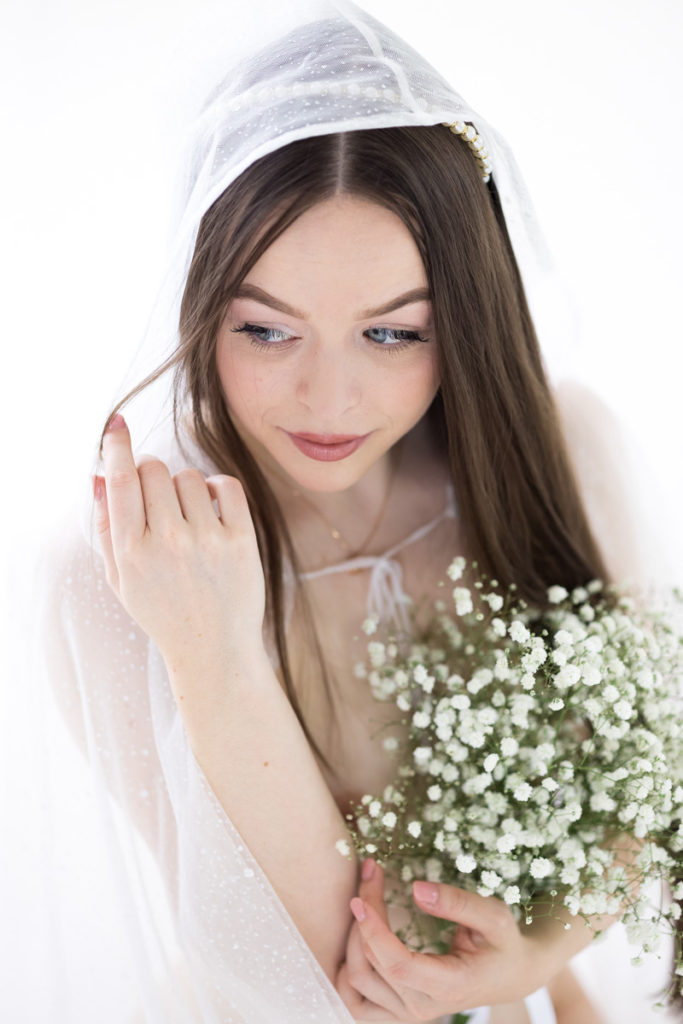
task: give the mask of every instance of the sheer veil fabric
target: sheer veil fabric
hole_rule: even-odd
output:
[[[28,758],[37,766],[35,788],[21,797],[34,810],[27,831],[5,848],[3,907],[12,934],[12,959],[5,957],[1,984],[4,1019],[31,1022],[121,1024],[266,1024],[347,1024],[352,1020],[219,803],[194,758],[158,652],[109,591],[90,524],[90,498],[85,499],[79,522],[66,522],[36,568],[32,601],[40,607],[27,658],[9,670],[26,684],[8,691],[2,749],[3,777],[9,788],[22,787],[18,767]],[[487,146],[511,239],[538,324],[550,378],[557,380],[568,371],[559,314],[547,315],[557,291],[554,276],[513,158],[504,141],[429,64],[389,30],[354,5],[326,0],[258,3],[234,5],[208,27],[193,87],[197,95],[214,78],[192,128],[187,169],[166,276],[127,384],[134,385],[170,355],[176,344],[179,301],[200,219],[215,199],[256,159],[286,143],[314,134],[400,125],[430,125],[459,120],[473,123]],[[168,373],[126,408],[126,417],[141,448],[164,459],[173,472],[190,462],[209,474],[213,469],[187,436],[173,436]],[[589,449],[590,430],[578,439],[576,450]],[[591,502],[600,519],[600,481]],[[623,535],[623,551],[633,552],[632,534]],[[567,393],[567,408],[582,398],[576,390]],[[590,488],[590,466],[582,476]]]

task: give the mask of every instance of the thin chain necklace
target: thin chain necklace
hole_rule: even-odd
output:
[[[292,494],[298,497],[313,510],[329,529],[331,537],[337,541],[341,541],[347,549],[347,555],[349,559],[358,557],[365,552],[375,535],[384,517],[401,456],[403,437],[396,445],[393,453],[394,457],[387,484],[386,490],[377,515],[368,534],[360,545],[354,548],[338,529],[318,507],[299,490],[293,490]]]

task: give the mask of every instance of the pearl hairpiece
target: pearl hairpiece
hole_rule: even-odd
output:
[[[460,121],[456,121],[450,124],[444,122],[444,127],[449,128],[452,133],[460,136],[467,144],[479,162],[482,172],[482,178],[485,183],[489,181],[491,174],[492,167],[484,141],[477,132],[473,125]]]
[[[250,107],[253,101],[264,103],[296,97],[315,97],[328,95],[357,97],[362,96],[368,100],[398,103],[401,98],[400,94],[393,89],[385,87],[361,86],[355,82],[311,80],[307,82],[296,82],[289,85],[279,84],[275,87],[263,86],[257,88],[247,96],[233,99],[229,104],[229,110],[236,111]],[[492,167],[484,141],[472,124],[457,120],[452,123],[443,122],[443,126],[449,128],[452,133],[461,137],[467,144],[479,163],[481,168],[483,181],[488,182],[491,175]],[[433,111],[433,106],[423,99],[417,99],[417,105],[427,113]]]

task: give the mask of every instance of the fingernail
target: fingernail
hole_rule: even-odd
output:
[[[93,494],[96,501],[100,501],[104,498],[105,490],[103,477],[94,474],[92,479],[93,483]]]
[[[350,901],[350,906],[353,914],[357,921],[362,922],[365,920],[366,916],[364,905],[362,899],[355,897]]]
[[[113,416],[108,425],[106,429],[106,433],[122,429],[126,427],[126,423],[124,418],[119,412]]]
[[[415,898],[420,902],[429,905],[435,905],[438,899],[438,888],[432,883],[420,881],[416,881],[413,885],[413,893]]]
[[[373,860],[369,858],[363,861],[361,872],[361,876],[364,881],[369,881],[373,877],[375,868],[375,864]]]

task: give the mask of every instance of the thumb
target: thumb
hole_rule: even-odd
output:
[[[491,944],[498,945],[501,937],[511,926],[517,928],[516,923],[508,906],[502,901],[494,897],[485,897],[447,884],[416,881],[413,885],[413,896],[420,909],[427,913],[459,924],[477,931]]]

